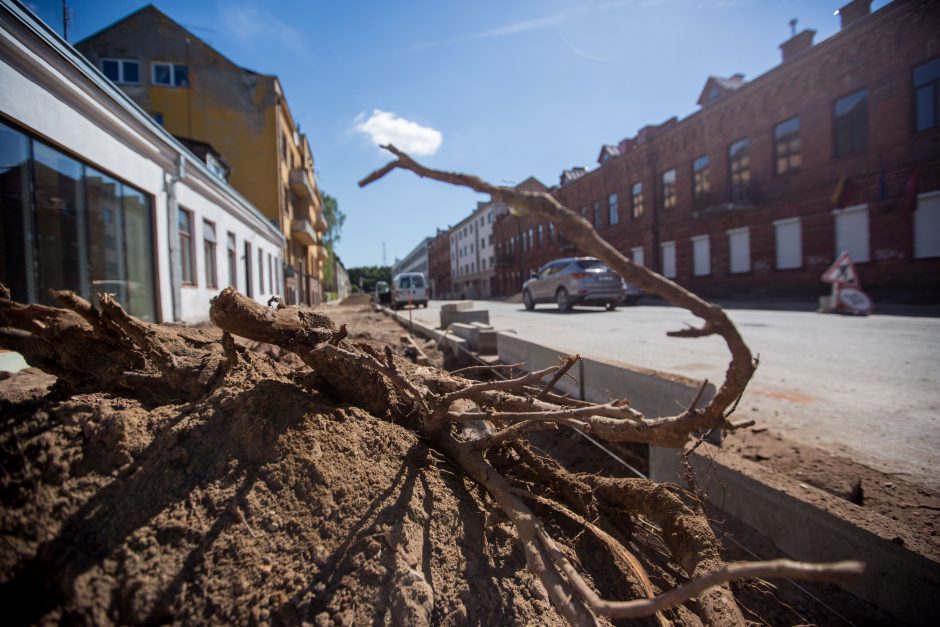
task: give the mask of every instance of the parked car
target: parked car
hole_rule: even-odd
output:
[[[612,310],[625,301],[634,302],[642,295],[641,291],[631,286],[599,260],[592,257],[574,257],[554,260],[543,266],[523,284],[523,300],[526,310],[533,310],[538,303],[556,303],[560,311],[569,311],[573,305],[590,305],[605,306],[608,310]]]
[[[377,281],[374,290],[373,298],[376,303],[381,305],[390,303],[390,291],[389,284],[384,281]]]
[[[426,307],[430,296],[430,291],[428,287],[428,283],[423,273],[403,273],[393,277],[391,289],[391,307],[396,310],[409,304],[410,303],[416,307],[422,306]]]

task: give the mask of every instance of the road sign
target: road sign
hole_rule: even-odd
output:
[[[835,309],[838,311],[861,315],[866,315],[870,314],[873,308],[873,302],[869,296],[859,289],[852,287],[847,287],[837,284],[835,302]]]
[[[822,275],[821,280],[825,282],[848,287],[860,287],[860,283],[857,272],[848,251],[842,253],[828,269]]]

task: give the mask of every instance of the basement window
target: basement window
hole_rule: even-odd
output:
[[[174,87],[185,87],[189,86],[188,73],[188,66],[168,63],[154,62],[152,65],[152,82],[154,85]]]
[[[131,59],[107,58],[101,59],[101,67],[102,71],[108,79],[115,83],[122,84],[140,84],[140,76],[139,61]]]

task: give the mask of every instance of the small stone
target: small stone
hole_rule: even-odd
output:
[[[894,483],[892,482],[885,482],[883,485],[884,488],[890,489],[894,488]]]
[[[904,546],[905,543],[903,539],[899,536],[893,536],[890,541],[895,544],[902,546]]]
[[[324,611],[317,614],[314,618],[314,622],[317,627],[332,627],[333,621],[330,616],[328,612]]]

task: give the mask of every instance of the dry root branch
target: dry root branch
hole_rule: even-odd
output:
[[[638,479],[615,479],[571,474],[551,459],[535,456],[523,439],[533,431],[571,426],[612,442],[641,442],[676,448],[685,446],[693,432],[738,427],[727,419],[756,367],[750,352],[724,311],[645,268],[633,264],[597,235],[588,223],[547,195],[497,187],[471,176],[428,169],[391,146],[386,147],[397,159],[360,182],[364,185],[397,168],[486,193],[519,211],[527,211],[553,222],[584,252],[598,257],[626,279],[685,308],[705,321],[702,329],[680,333],[684,336],[721,335],[732,354],[724,383],[704,409],[693,404],[675,417],[647,418],[622,399],[595,405],[555,394],[552,387],[578,361],[575,355],[554,367],[505,380],[481,383],[402,360],[388,349],[383,353],[353,342],[324,315],[291,306],[265,307],[228,287],[213,300],[209,316],[226,334],[221,338],[183,328],[149,324],[130,317],[107,294],[99,297],[99,310],[70,292],[56,295],[67,309],[14,303],[0,289],[0,345],[22,352],[29,362],[57,376],[70,390],[113,390],[159,400],[191,400],[221,385],[232,375],[263,377],[267,363],[238,349],[228,334],[272,344],[297,354],[314,372],[303,382],[339,402],[351,403],[416,431],[471,478],[483,486],[515,528],[530,570],[539,578],[555,608],[573,625],[595,625],[600,617],[619,618],[655,615],[665,625],[664,611],[693,598],[705,624],[745,624],[727,582],[742,578],[783,576],[792,578],[830,580],[860,573],[861,563],[806,564],[784,561],[729,565],[720,560],[720,546],[702,512],[687,505],[680,488]],[[587,582],[580,570],[525,502],[523,496],[587,530],[621,560],[624,577],[635,579],[646,598],[624,601],[604,600]],[[643,569],[618,538],[622,532],[600,513],[616,511],[618,518],[647,520],[660,528],[661,540],[690,581],[657,597]],[[466,424],[486,426],[467,435]]]

